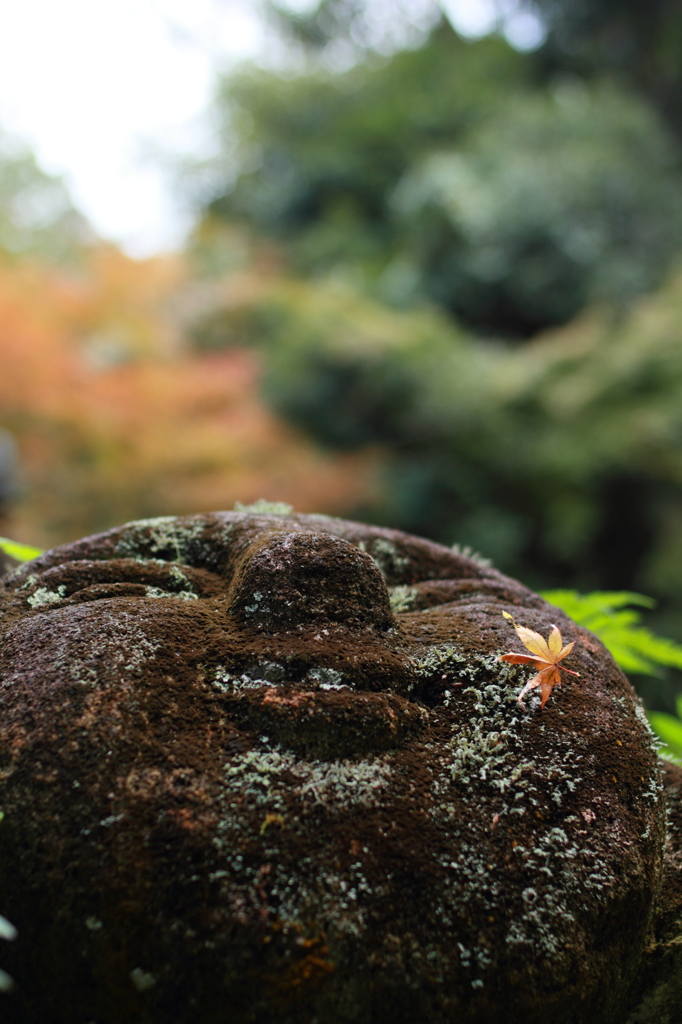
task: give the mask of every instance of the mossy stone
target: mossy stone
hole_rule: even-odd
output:
[[[141,521],[49,551],[0,579],[0,907],[19,935],[0,949],[0,966],[17,981],[13,993],[0,995],[0,1015],[7,1024],[488,1024],[678,1024],[682,1017],[682,772],[659,763],[654,740],[633,689],[598,640],[520,584],[465,555],[406,534],[322,516],[295,515],[278,507]],[[516,699],[529,670],[497,660],[519,644],[502,611],[546,636],[552,622],[576,645],[567,663],[581,674],[556,689],[543,711],[534,695],[522,710]]]

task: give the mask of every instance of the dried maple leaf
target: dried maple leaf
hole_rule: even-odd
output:
[[[525,694],[536,687],[541,687],[541,709],[544,707],[555,685],[561,685],[561,670],[558,665],[573,649],[575,641],[564,646],[560,631],[556,626],[552,625],[547,641],[538,633],[522,626],[517,625],[510,613],[502,612],[503,616],[511,621],[521,641],[531,654],[510,653],[501,655],[498,660],[514,664],[532,665],[540,670],[524,686],[518,696],[518,702],[524,707],[522,699]],[[562,666],[563,670],[578,677],[579,673]]]

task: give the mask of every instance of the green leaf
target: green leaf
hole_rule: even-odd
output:
[[[656,636],[640,625],[641,613],[626,606],[631,605],[650,608],[656,603],[650,598],[633,592],[593,592],[585,595],[569,590],[544,591],[542,596],[570,616],[574,621],[595,633],[610,652],[617,663],[625,672],[657,675],[660,666],[682,667],[682,646],[671,639]],[[648,720],[664,747],[661,756],[682,764],[682,693],[676,700],[677,716],[658,712],[647,712]]]
[[[37,557],[44,552],[40,549],[13,541],[0,536],[0,549],[4,551],[12,558],[20,562],[25,562]]]
[[[651,725],[654,730],[663,743],[668,747],[671,754],[678,758],[682,758],[682,720],[671,715],[659,712],[648,712],[648,718]],[[678,708],[682,701],[678,700]]]
[[[542,596],[551,603],[560,608],[576,622],[595,633],[610,652],[617,663],[624,671],[638,674],[659,675],[661,667],[673,667],[682,669],[682,645],[670,639],[657,636],[639,624],[641,613],[625,606],[632,605],[648,608],[654,607],[655,602],[647,596],[627,591],[617,592],[596,591],[585,595],[569,590],[544,591]]]

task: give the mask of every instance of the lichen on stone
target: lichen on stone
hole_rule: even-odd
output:
[[[145,592],[146,596],[152,598],[172,598],[190,601],[198,600],[198,595],[190,590],[185,590],[177,592],[166,591],[154,586],[145,586]]]
[[[187,561],[192,543],[197,541],[204,532],[205,522],[201,516],[189,517],[180,520],[172,516],[162,516],[153,518],[135,521],[126,525],[116,543],[116,554],[120,557],[148,558],[152,556],[166,556],[165,560],[181,563]]]
[[[310,669],[306,677],[306,681],[310,680],[313,683],[318,685],[322,690],[339,690],[348,689],[348,687],[343,681],[344,676],[342,671],[324,666]]]
[[[414,587],[403,585],[390,587],[389,591],[391,608],[394,614],[398,614],[410,611],[414,605],[417,592]]]
[[[318,802],[328,804],[340,804],[353,807],[368,807],[376,805],[381,793],[390,782],[392,771],[391,765],[383,757],[378,759],[354,761],[300,763],[293,771],[303,779],[299,791],[302,798],[311,797]]]
[[[409,558],[401,554],[396,544],[386,538],[375,538],[369,541],[360,541],[357,547],[371,555],[389,586],[396,583],[409,565]]]
[[[492,560],[482,555],[478,552],[468,545],[463,545],[455,543],[450,546],[453,553],[462,557],[469,559],[482,568],[489,568],[493,566]]]
[[[251,515],[270,515],[287,516],[293,513],[293,506],[283,502],[271,501],[261,498],[249,504],[244,504],[239,501],[235,502],[234,511]]]
[[[27,597],[27,602],[32,608],[36,608],[47,605],[59,602],[65,597],[66,590],[63,585],[58,587],[56,591],[52,591],[46,588],[37,588],[32,595]]]
[[[391,765],[381,758],[370,761],[312,762],[298,760],[293,754],[276,749],[252,750],[234,759],[226,771],[226,777],[247,797],[253,798],[256,802],[279,808],[285,806],[284,794],[281,790],[282,786],[287,790],[293,786],[293,793],[319,803],[355,806],[370,806],[375,803],[381,790],[385,788],[391,776]],[[287,778],[292,773],[294,780]]]

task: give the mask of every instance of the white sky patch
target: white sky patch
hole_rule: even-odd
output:
[[[444,0],[443,4],[453,25],[460,34],[470,38],[478,38],[494,30],[499,16],[498,6],[494,0]]]
[[[153,151],[202,156],[210,153],[210,129],[201,116],[211,100],[216,73],[251,57],[267,61],[275,44],[259,17],[257,0],[0,0],[0,127],[15,134],[32,147],[46,172],[63,175],[75,202],[100,234],[121,244],[132,255],[143,256],[179,246],[190,223],[190,214],[182,209]],[[445,5],[455,27],[464,35],[478,37],[500,24],[512,43],[522,49],[534,48],[543,37],[538,20],[519,10],[514,0],[447,0]],[[288,0],[289,7],[304,11],[313,7],[312,0]]]
[[[510,43],[520,50],[533,50],[543,42],[546,34],[543,24],[536,15],[519,0],[442,0],[442,5],[456,30],[462,35],[471,38],[479,38],[497,29],[501,31]]]
[[[184,153],[203,145],[198,119],[211,98],[215,71],[259,52],[263,28],[246,2],[209,0],[0,0],[0,125],[24,139],[33,148],[42,166],[50,173],[63,174],[75,201],[101,234],[122,243],[133,255],[144,255],[178,245],[188,224],[172,195],[162,171],[148,154],[153,147]]]

